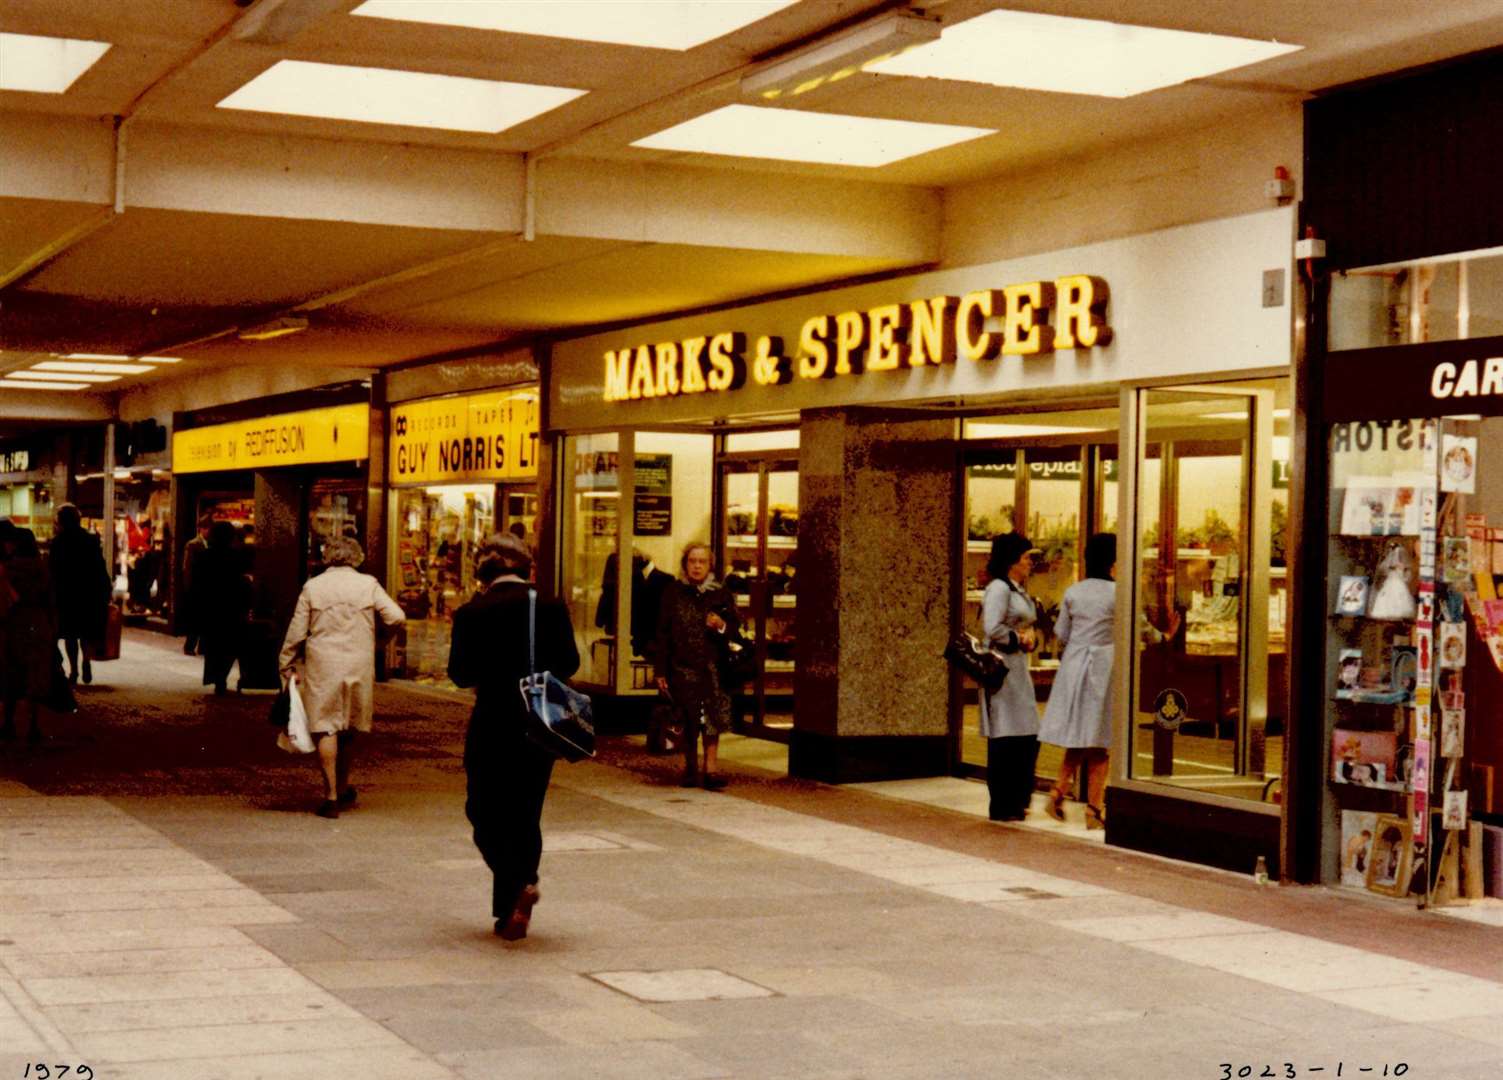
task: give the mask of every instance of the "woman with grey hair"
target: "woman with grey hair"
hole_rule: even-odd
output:
[[[466,734],[464,764],[467,777],[466,815],[472,825],[474,842],[493,874],[492,914],[497,935],[510,942],[526,937],[533,908],[539,900],[538,870],[542,848],[540,819],[555,758],[527,737],[527,710],[519,690],[520,679],[537,669],[566,680],[579,668],[579,658],[567,607],[556,600],[537,598],[534,627],[529,627],[531,552],[524,540],[509,534],[492,534],[476,546],[475,574],[482,588],[453,615],[448,673],[456,686],[476,688],[475,704]],[[529,669],[529,651],[535,658],[535,669]]]
[[[337,818],[341,807],[354,805],[357,790],[348,784],[355,732],[370,732],[378,621],[388,630],[404,623],[405,615],[374,578],[357,570],[365,558],[358,541],[337,536],[324,542],[323,559],[327,569],[304,584],[280,652],[279,667],[285,682],[302,663],[299,687],[311,734],[315,737],[326,784],[326,797],[315,811],[320,817]]]

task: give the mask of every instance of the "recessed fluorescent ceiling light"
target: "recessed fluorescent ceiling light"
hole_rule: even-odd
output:
[[[637,147],[792,161],[870,167],[881,166],[936,149],[994,133],[992,129],[791,110],[736,104],[724,107],[632,143]]]
[[[866,67],[876,73],[987,83],[999,86],[1123,98],[1233,69],[1298,50],[1303,46],[1032,13],[996,10],[945,28],[940,40]]]
[[[0,90],[63,93],[111,47],[108,43],[93,41],[8,33],[0,33]]]
[[[160,365],[175,364],[182,362],[181,358],[165,356],[143,356],[137,358],[140,362]]]
[[[9,372],[5,378],[27,381],[61,381],[87,383],[103,383],[117,381],[123,376],[119,374],[99,374],[77,373],[63,374],[30,370]]]
[[[362,122],[485,133],[498,133],[585,94],[584,90],[377,68],[282,60],[218,103],[223,108]]]
[[[50,390],[73,391],[84,389],[87,384],[79,383],[47,382],[38,382],[4,379],[0,381],[0,388],[32,390]]]
[[[117,354],[72,353],[63,355],[62,359],[75,360],[87,360],[110,361],[127,362],[131,360],[130,356]]]
[[[368,0],[350,13],[355,15],[596,42],[685,50],[722,36],[792,5],[797,0],[607,0],[380,0]]]
[[[151,365],[108,362],[87,362],[63,360],[53,360],[36,363],[31,370],[53,372],[70,372],[104,374],[144,374],[155,370]]]

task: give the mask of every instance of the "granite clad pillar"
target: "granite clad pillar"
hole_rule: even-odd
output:
[[[949,769],[948,671],[940,655],[950,633],[955,553],[957,420],[889,410],[808,410],[801,417],[796,708],[789,757],[791,774],[835,783],[944,774]]]

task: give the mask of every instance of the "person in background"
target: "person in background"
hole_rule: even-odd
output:
[[[34,744],[42,741],[39,710],[50,698],[57,661],[57,651],[52,592],[46,562],[42,559],[33,532],[12,526],[0,532],[0,563],[4,564],[0,585],[0,686],[3,690],[3,723],[0,727],[0,739],[8,741],[16,738],[16,717],[21,702],[30,704],[28,741]]]
[[[198,531],[185,545],[183,555],[181,584],[178,592],[183,606],[182,622],[185,633],[183,652],[187,655],[195,655],[199,650],[200,626],[200,615],[195,605],[194,578],[199,560],[207,549],[207,540],[214,522],[210,514],[205,513],[200,516],[197,523]]]
[[[465,739],[464,763],[467,779],[466,817],[472,825],[474,842],[493,875],[492,908],[496,934],[506,940],[519,940],[527,935],[533,908],[539,900],[538,870],[542,849],[540,819],[555,757],[527,736],[527,707],[520,693],[520,681],[535,669],[565,680],[578,671],[579,657],[567,608],[557,600],[536,600],[535,632],[529,649],[529,585],[533,555],[524,541],[510,534],[492,534],[475,546],[475,574],[480,589],[453,615],[448,676],[458,687],[475,688],[476,696]],[[535,656],[535,668],[529,668],[529,652]]]
[[[986,571],[989,578],[982,600],[983,641],[1005,655],[1008,673],[1001,687],[991,695],[981,693],[980,734],[987,739],[987,778],[989,797],[989,817],[995,821],[1023,821],[1031,801],[1038,748],[1039,715],[1027,656],[1037,648],[1036,607],[1025,588],[1038,550],[1018,532],[994,536]]]
[[[338,818],[341,807],[355,804],[358,792],[348,783],[356,733],[371,731],[378,626],[391,630],[405,622],[405,615],[373,576],[358,571],[365,558],[358,541],[338,536],[323,543],[322,557],[326,569],[303,585],[280,652],[279,669],[285,682],[302,663],[299,689],[310,732],[316,740],[326,786],[326,797],[314,811],[323,818]]]
[[[216,695],[226,694],[229,674],[239,655],[251,606],[251,591],[238,541],[238,533],[234,525],[226,521],[217,521],[211,526],[205,550],[196,562],[190,606],[198,613],[201,651],[204,659],[203,685],[214,685]]]
[[[80,510],[71,503],[63,503],[55,514],[56,531],[50,546],[49,568],[55,596],[56,633],[63,643],[68,663],[68,680],[76,684],[80,675],[80,652],[82,681],[86,684],[93,682],[90,654],[93,643],[103,639],[113,586],[105,564],[99,539],[82,527]]]
[[[670,699],[682,722],[685,769],[679,784],[688,788],[699,783],[698,761],[699,729],[703,727],[704,755],[702,782],[705,790],[723,790],[727,781],[716,771],[720,733],[731,729],[731,701],[723,688],[720,668],[726,641],[737,638],[738,626],[733,596],[711,575],[711,550],[706,543],[692,542],[685,548],[681,561],[682,577],[662,593],[653,659],[658,690]]]

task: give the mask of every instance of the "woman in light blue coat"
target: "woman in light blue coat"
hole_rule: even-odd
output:
[[[981,696],[980,734],[987,739],[987,775],[990,819],[1001,821],[1020,821],[1026,816],[1034,785],[1034,768],[1038,751],[1039,718],[1033,684],[1028,667],[1028,656],[1037,646],[1035,605],[1024,589],[1032,569],[1034,555],[1038,552],[1024,536],[1013,533],[995,536],[986,570],[990,580],[983,595],[982,618],[985,642],[1006,655],[1007,677],[996,693]]]
[[[1065,591],[1054,631],[1065,648],[1040,729],[1039,740],[1064,748],[1063,762],[1047,808],[1052,817],[1064,821],[1063,806],[1069,787],[1083,764],[1086,771],[1086,828],[1104,828],[1103,803],[1112,734],[1112,688],[1114,655],[1117,542],[1114,533],[1099,533],[1088,539],[1084,557],[1086,577]],[[1162,641],[1164,636],[1145,622],[1142,631],[1148,640]],[[1173,635],[1179,618],[1175,614],[1169,634]]]

